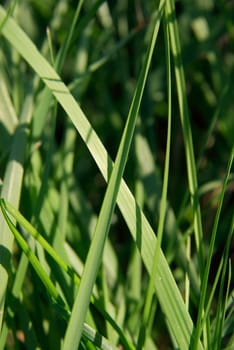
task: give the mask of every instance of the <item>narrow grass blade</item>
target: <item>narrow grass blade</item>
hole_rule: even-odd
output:
[[[190,195],[194,218],[194,232],[196,245],[198,253],[199,260],[200,274],[203,270],[203,248],[202,239],[203,233],[200,207],[198,197],[198,185],[197,181],[196,168],[193,145],[191,128],[189,118],[189,111],[186,94],[185,79],[181,53],[181,49],[178,26],[176,20],[174,0],[167,0],[166,5],[167,15],[169,19],[169,27],[171,42],[171,47],[174,60],[176,82],[177,84],[177,90],[181,121],[183,132],[183,136],[185,147],[186,160]]]
[[[162,15],[163,1],[160,4],[158,15],[153,34],[147,54],[140,75],[125,127],[116,159],[111,175],[103,202],[91,245],[86,261],[79,289],[73,308],[70,321],[65,336],[63,349],[65,350],[77,348],[79,343],[82,329],[82,325],[85,319],[89,305],[90,298],[102,257],[104,246],[109,230],[112,216],[115,206],[119,188],[127,160],[130,147],[140,105],[145,85],[156,40],[159,28],[160,20]]]
[[[164,13],[164,22],[165,40],[167,68],[168,108],[168,122],[167,137],[166,152],[164,174],[162,193],[159,212],[159,220],[157,232],[157,243],[155,249],[153,260],[153,265],[152,270],[150,274],[150,278],[146,294],[145,304],[144,306],[142,323],[139,334],[137,345],[137,349],[141,350],[144,345],[145,341],[147,328],[149,324],[150,317],[152,317],[152,309],[151,311],[153,297],[155,290],[154,286],[154,282],[156,278],[158,270],[158,263],[162,240],[163,234],[164,223],[166,214],[167,200],[167,193],[169,173],[170,150],[171,138],[171,112],[172,108],[171,93],[171,70],[170,57],[169,36],[167,19]]]
[[[34,45],[26,35],[18,26],[13,19],[9,18],[6,22],[2,30],[4,37],[15,47],[51,90],[58,101],[67,113],[76,128],[85,142],[106,181],[108,178],[108,173],[112,168],[112,162],[100,140],[77,103],[61,80],[57,74],[48,63],[41,55]],[[179,290],[174,279],[167,262],[162,252],[160,250],[159,266],[160,276],[155,282],[155,286],[157,295],[171,331],[177,340],[178,346],[182,349],[188,349],[193,331],[193,324],[190,316],[185,306]],[[148,271],[152,271],[153,253],[156,242],[156,238],[154,233],[146,218],[137,204],[125,182],[122,180],[117,199],[118,205],[141,254],[144,263]],[[6,12],[0,6],[0,19],[4,18]],[[27,53],[30,52],[30,57]]]

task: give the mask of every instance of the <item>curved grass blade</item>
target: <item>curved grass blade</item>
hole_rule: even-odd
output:
[[[59,76],[42,56],[28,37],[18,26],[13,19],[9,18],[6,22],[2,30],[4,37],[15,47],[28,63],[36,72],[53,93],[56,98],[71,119],[75,127],[82,137],[106,181],[108,178],[108,171],[111,171],[113,164],[105,148],[77,103],[70,93],[68,88],[63,84]],[[159,266],[160,276],[155,282],[155,287],[159,301],[165,315],[170,330],[176,339],[180,349],[188,349],[193,331],[193,324],[190,316],[184,304],[182,297],[171,272],[167,262],[161,250],[160,249]],[[148,271],[152,270],[154,248],[157,240],[153,231],[146,218],[131,193],[125,182],[122,179],[117,199],[118,205],[141,254],[144,263]],[[0,21],[5,15],[5,11],[0,6]]]
[[[29,261],[33,267],[35,271],[44,285],[50,297],[52,302],[60,314],[65,320],[69,320],[70,316],[70,311],[69,307],[60,295],[55,286],[42,267],[38,259],[29,246],[25,240],[16,228],[7,213],[9,206],[4,199],[0,199],[0,204],[2,211],[4,217],[11,231],[19,245],[27,257]],[[92,342],[102,350],[116,350],[118,349],[114,346],[104,337],[85,323],[83,325],[82,333],[86,338]],[[23,218],[24,223],[27,221]],[[15,210],[11,211],[15,214]],[[51,253],[52,248],[49,252]],[[42,243],[47,243],[46,241]]]
[[[79,287],[80,282],[80,278],[73,269],[73,268],[64,262],[49,243],[45,240],[43,236],[32,226],[30,222],[28,222],[20,212],[13,207],[10,203],[5,200],[1,198],[0,203],[1,208],[4,213],[8,212],[34,239],[38,242],[51,257],[60,267],[65,272],[71,277],[73,282]],[[104,310],[102,306],[93,294],[90,298],[91,302],[96,308],[111,325],[116,331],[120,338],[121,342],[126,349],[132,350],[135,349],[123,331],[118,325],[112,317]],[[15,230],[14,233],[15,236]]]

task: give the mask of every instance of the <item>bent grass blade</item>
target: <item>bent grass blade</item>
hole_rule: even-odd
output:
[[[29,261],[33,267],[35,271],[44,285],[50,297],[52,302],[57,310],[65,320],[69,320],[70,314],[70,310],[68,306],[58,292],[51,280],[47,275],[35,254],[34,254],[25,240],[16,228],[9,217],[7,213],[6,204],[4,200],[0,198],[0,204],[2,211],[4,217],[10,229],[19,245],[27,257]],[[84,322],[83,327],[82,335],[92,342],[96,346],[103,350],[118,350],[113,344],[111,344],[108,340],[95,330]]]
[[[70,313],[70,311],[67,305],[65,305],[54,286],[42,268],[39,261],[35,255],[30,249],[27,243],[11,221],[7,213],[9,213],[16,221],[27,232],[38,242],[51,257],[61,268],[65,272],[71,277],[73,282],[79,287],[80,282],[80,278],[73,269],[73,268],[64,262],[49,243],[45,240],[43,236],[32,226],[30,222],[26,220],[24,216],[8,202],[4,199],[0,198],[0,206],[5,219],[10,229],[21,248],[24,252],[37,273],[41,279],[43,283],[51,292],[49,293],[53,301],[55,301],[58,309],[62,311],[63,316],[68,320]],[[98,300],[97,300],[93,294],[91,297],[91,302],[94,306],[99,312],[110,324],[115,330],[119,336],[120,340],[126,350],[131,350],[135,349],[133,345],[122,330],[115,321],[102,307]],[[87,333],[86,327],[84,330],[85,334]]]

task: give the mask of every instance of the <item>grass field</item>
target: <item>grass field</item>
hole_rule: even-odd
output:
[[[233,1],[185,1],[163,0],[159,1],[47,0],[1,1],[0,10],[0,175],[1,180],[0,219],[0,349],[89,349],[154,350],[158,349],[205,350],[234,349],[234,278],[233,274],[234,188],[234,5]]]

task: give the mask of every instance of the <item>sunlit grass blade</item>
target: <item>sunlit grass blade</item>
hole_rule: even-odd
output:
[[[86,144],[106,181],[112,168],[112,163],[103,145],[82,111],[79,106],[66,87],[61,81],[58,75],[41,55],[34,45],[23,31],[18,26],[13,19],[8,19],[3,28],[3,34],[8,41],[15,47],[29,64],[41,78],[53,93],[70,118]],[[160,277],[155,283],[156,292],[170,329],[177,340],[178,346],[182,349],[187,349],[190,343],[191,336],[193,329],[193,324],[190,315],[186,309],[182,298],[164,255],[160,252],[159,265]],[[124,181],[122,180],[117,200],[118,205],[141,254],[144,264],[149,272],[152,268],[153,252],[156,242],[156,238],[154,233],[146,218],[142,212]],[[0,19],[4,18],[6,12],[0,6]]]

